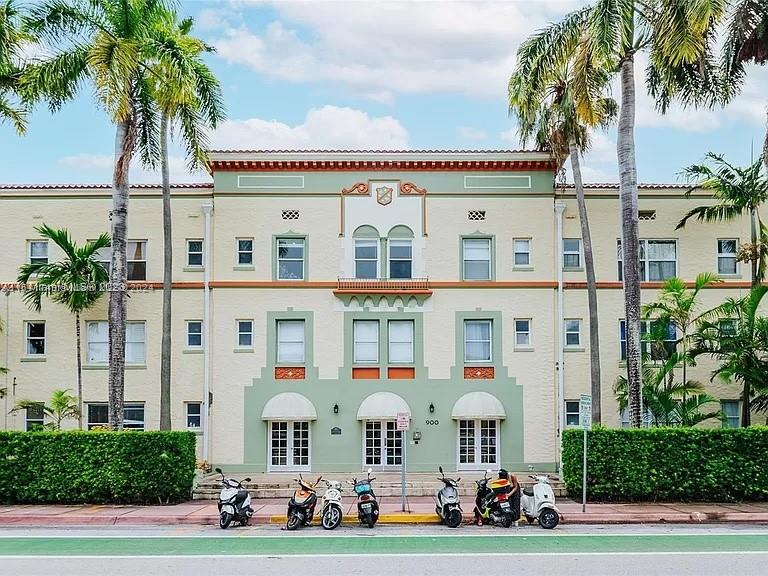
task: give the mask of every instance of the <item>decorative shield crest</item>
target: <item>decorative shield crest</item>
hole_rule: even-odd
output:
[[[377,196],[377,202],[382,205],[385,206],[392,202],[393,194],[393,188],[386,186],[383,186],[376,188]]]

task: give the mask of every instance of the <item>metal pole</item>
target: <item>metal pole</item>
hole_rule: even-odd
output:
[[[556,357],[557,367],[557,448],[558,470],[562,475],[562,441],[565,424],[564,361],[564,299],[563,290],[564,286],[563,275],[563,214],[567,205],[561,201],[556,201],[554,207],[556,218],[557,252],[556,262],[557,268],[557,290],[556,333],[557,353]]]
[[[406,465],[406,459],[407,431],[401,431],[402,453],[401,478],[401,508],[404,513],[406,510],[406,483],[405,479]]]
[[[208,203],[201,205],[204,215],[204,240],[203,244],[204,272],[203,333],[203,391],[201,420],[203,437],[201,455],[203,460],[207,461],[209,457],[210,432],[209,428],[210,415],[210,337],[211,333],[210,324],[210,293],[211,261],[211,216],[213,209],[213,204]]]
[[[587,429],[585,428],[583,432],[583,463],[582,486],[582,512],[586,512],[587,476]]]

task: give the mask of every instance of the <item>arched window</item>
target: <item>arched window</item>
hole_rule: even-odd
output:
[[[403,225],[396,225],[388,232],[389,258],[389,278],[398,279],[408,279],[412,278],[413,268],[413,239],[414,235],[411,229]]]
[[[378,278],[379,264],[379,245],[380,241],[378,232],[374,227],[367,225],[362,225],[355,230],[353,234],[354,243],[355,273],[355,278],[374,279]]]

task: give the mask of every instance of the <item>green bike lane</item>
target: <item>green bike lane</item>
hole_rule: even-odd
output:
[[[768,552],[768,534],[716,534],[608,535],[574,534],[504,535],[491,533],[487,535],[407,536],[257,536],[223,537],[204,536],[190,537],[0,537],[0,556],[85,556],[104,557],[127,556],[227,556],[365,555],[516,554],[601,554],[755,552]]]

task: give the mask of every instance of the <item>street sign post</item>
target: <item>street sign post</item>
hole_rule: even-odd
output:
[[[587,472],[587,432],[592,429],[592,397],[588,394],[581,394],[579,404],[579,425],[583,431],[583,463],[582,486],[582,512],[586,512]]]
[[[406,463],[406,458],[407,432],[409,428],[410,420],[410,416],[406,411],[397,413],[396,429],[400,433],[401,447],[401,508],[404,513],[406,510],[406,483],[405,479]]]

